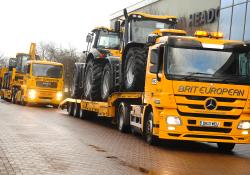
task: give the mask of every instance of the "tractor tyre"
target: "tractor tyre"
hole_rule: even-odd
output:
[[[146,66],[147,58],[147,54],[145,49],[144,48],[134,47],[135,48],[130,48],[127,53],[124,64],[123,74],[124,78],[124,87],[126,91],[142,91],[144,90],[145,78]]]

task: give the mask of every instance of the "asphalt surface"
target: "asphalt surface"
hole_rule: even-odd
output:
[[[150,146],[145,143],[142,137],[119,133],[113,125],[109,121],[98,118],[83,120],[67,116],[67,112],[47,107],[25,107],[11,104],[7,102],[0,100],[0,174],[53,174],[108,175],[121,175],[125,174],[132,175],[136,174],[163,175],[223,175],[250,175],[250,145],[237,145],[234,152],[230,154],[223,154],[218,152],[215,144],[211,144],[191,142],[182,142],[164,141],[158,146]]]

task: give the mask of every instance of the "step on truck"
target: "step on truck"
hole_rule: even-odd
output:
[[[210,142],[217,143],[219,151],[230,151],[234,149],[235,144],[250,144],[250,93],[249,95],[250,71],[249,67],[250,59],[250,45],[241,41],[222,40],[223,34],[216,32],[197,31],[194,36],[162,36],[155,34],[149,35],[147,44],[149,45],[145,75],[145,83],[143,92],[113,92],[105,102],[88,100],[81,98],[79,99],[69,98],[63,101],[59,107],[67,109],[70,115],[83,118],[87,116],[91,117],[95,114],[101,117],[108,117],[116,121],[119,131],[124,132],[129,130],[133,133],[141,133],[149,144],[153,144],[157,143],[159,139],[178,140],[185,140],[203,142]],[[86,64],[81,64],[83,71]]]

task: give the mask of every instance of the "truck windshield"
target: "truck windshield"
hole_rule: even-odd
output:
[[[131,22],[130,31],[132,35],[132,36],[131,40],[138,43],[146,43],[148,35],[150,34],[157,29],[169,29],[174,27],[174,24],[169,22],[161,22],[154,20],[132,20]]]
[[[32,67],[32,75],[38,77],[43,77],[56,78],[60,78],[62,77],[62,73],[63,69],[62,66],[51,65],[47,64],[33,64]]]
[[[120,47],[120,41],[119,34],[114,32],[106,31],[100,31],[99,38],[97,44],[97,48],[102,49],[113,49],[118,50]]]
[[[168,53],[167,64],[165,67],[165,72],[169,75],[180,77],[180,76],[185,77],[202,77],[234,79],[242,78],[245,79],[249,79],[250,73],[250,58],[249,53],[241,53],[236,51],[230,52],[221,51],[205,50],[188,49],[180,48],[176,48],[170,47]]]

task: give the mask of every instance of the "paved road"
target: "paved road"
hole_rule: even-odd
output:
[[[241,145],[237,146],[233,154],[222,154],[218,153],[215,145],[190,142],[164,142],[159,146],[155,147],[147,145],[141,137],[136,137],[129,134],[121,134],[107,121],[94,119],[82,120],[66,116],[66,111],[57,110],[50,108],[24,107],[10,104],[0,100],[0,174],[58,174],[103,175],[121,175],[125,174],[132,175],[136,174],[161,175],[223,175],[250,175],[250,145]]]

